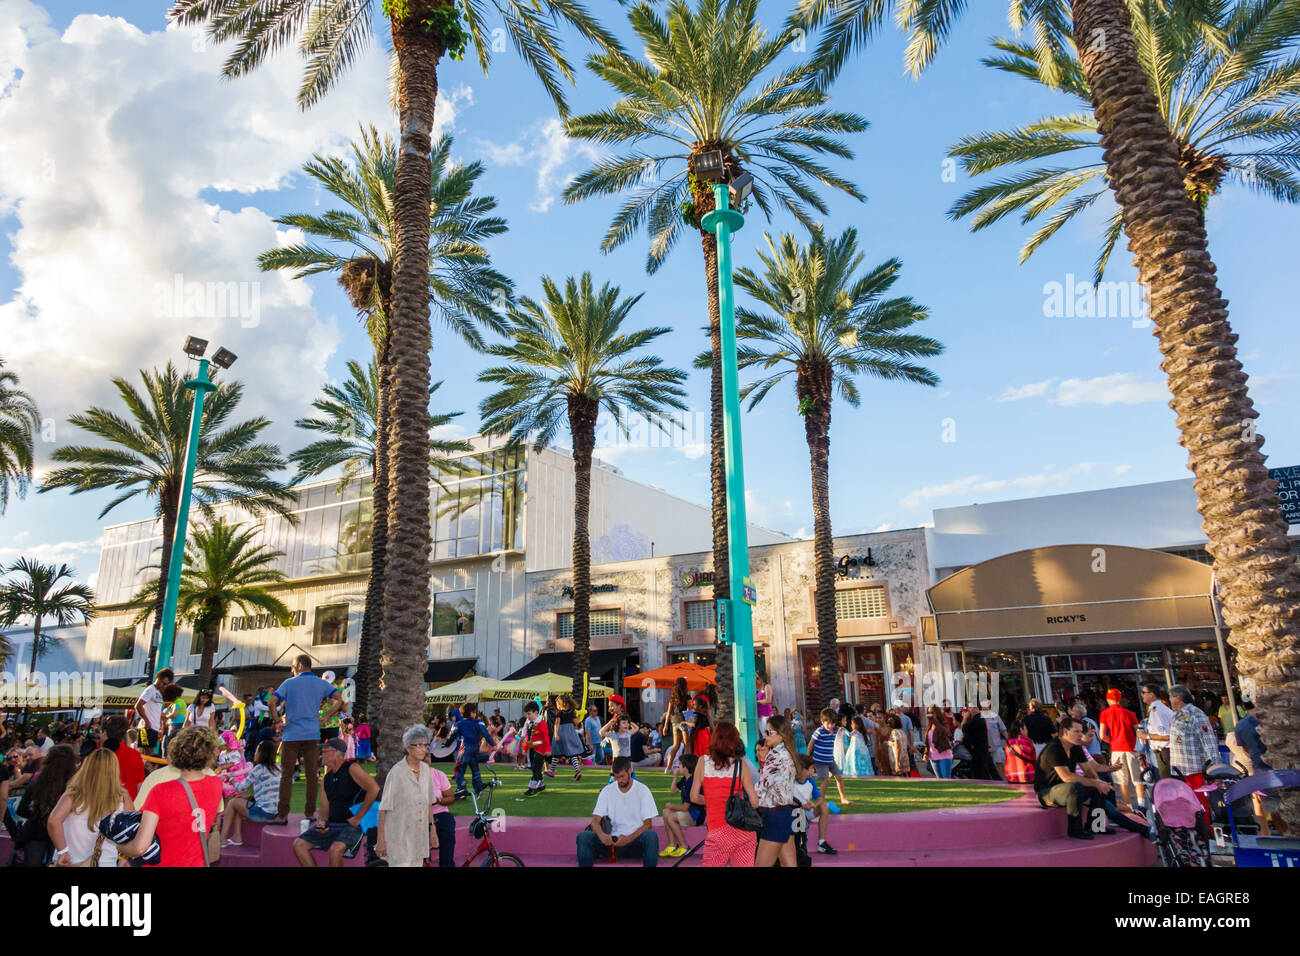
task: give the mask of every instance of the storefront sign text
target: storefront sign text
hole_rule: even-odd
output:
[[[616,584],[591,585],[589,593],[592,594],[615,592],[619,589]],[[562,586],[562,596],[571,598],[575,596],[575,589],[571,586]]]

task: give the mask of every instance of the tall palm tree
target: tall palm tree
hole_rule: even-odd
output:
[[[40,417],[35,403],[29,394],[19,388],[17,374],[6,369],[4,360],[0,357],[0,515],[7,506],[12,482],[19,496],[24,497],[33,474],[34,458],[34,436],[40,427]]]
[[[202,638],[202,654],[198,675],[199,687],[210,687],[215,654],[218,648],[221,626],[232,604],[247,614],[258,611],[269,614],[278,624],[285,625],[291,621],[291,613],[285,604],[267,590],[267,586],[283,582],[286,576],[273,565],[284,554],[254,542],[261,532],[258,526],[233,525],[219,518],[207,526],[196,528],[187,543],[179,591],[178,616],[190,622]],[[158,581],[146,583],[133,600],[145,606],[136,622],[145,620],[158,596]]]
[[[349,160],[317,154],[303,169],[344,207],[319,214],[290,214],[276,222],[302,231],[309,238],[304,242],[267,250],[258,257],[262,270],[291,269],[295,279],[322,273],[335,273],[370,335],[376,358],[376,405],[372,415],[376,435],[389,434],[393,368],[390,359],[390,322],[393,303],[392,280],[397,244],[395,198],[398,159],[395,142],[372,127],[362,127]],[[493,268],[483,242],[506,231],[505,219],[495,216],[496,198],[473,194],[484,167],[479,162],[457,165],[450,163],[451,137],[444,137],[432,148],[429,202],[430,235],[428,273],[429,299],[442,324],[477,349],[483,346],[480,327],[503,328],[495,307],[508,305],[513,284]],[[382,440],[373,447],[373,482],[372,560],[358,656],[356,710],[379,723],[369,706],[379,683],[387,557],[389,475],[387,442]]]
[[[572,691],[581,694],[583,674],[589,670],[590,547],[589,534],[590,478],[597,420],[602,410],[626,433],[625,417],[632,413],[662,427],[664,414],[668,409],[684,410],[683,371],[665,367],[659,357],[636,353],[671,329],[658,326],[625,333],[621,326],[642,295],[622,299],[620,289],[607,283],[595,292],[590,273],[584,273],[579,280],[569,276],[562,291],[549,276],[542,277],[542,301],[524,297],[510,314],[512,343],[491,345],[487,353],[508,363],[483,370],[478,379],[501,387],[480,403],[483,433],[506,435],[517,445],[532,439],[537,447],[549,443],[564,424],[568,424],[574,460],[574,532],[572,552],[574,583]]]
[[[400,688],[384,702],[408,709],[396,719],[402,723],[422,711],[422,684],[415,675],[427,652],[431,597],[427,558],[431,547],[426,426],[431,364],[427,260],[430,237],[429,199],[432,181],[432,133],[438,84],[437,65],[445,54],[458,61],[471,45],[483,70],[488,70],[495,36],[488,12],[493,8],[516,51],[537,76],[562,113],[567,111],[560,78],[572,81],[573,71],[562,52],[557,29],[565,23],[601,47],[617,44],[577,0],[491,0],[491,6],[481,0],[339,0],[176,0],[169,15],[175,23],[204,25],[213,41],[237,41],[222,70],[225,77],[235,77],[255,69],[270,55],[295,41],[307,65],[297,101],[305,110],[327,92],[371,39],[376,5],[387,18],[395,61],[395,97],[399,114],[400,144],[395,171],[394,208],[393,307],[388,315],[390,362],[393,372],[387,436],[390,479],[383,630],[395,643],[389,657]],[[389,728],[381,719],[375,739],[378,753],[400,754],[398,723]]]
[[[757,302],[761,309],[737,309],[738,360],[740,367],[762,367],[764,376],[741,391],[752,410],[777,383],[794,376],[795,409],[803,418],[811,465],[811,498],[814,512],[815,612],[819,649],[821,700],[808,702],[814,711],[835,695],[841,682],[838,664],[835,573],[829,487],[829,435],[834,394],[855,408],[861,403],[856,376],[937,385],[935,373],[911,360],[941,355],[944,347],[934,339],[908,331],[929,312],[908,297],[887,297],[902,269],[895,257],[862,274],[858,270],[865,256],[857,249],[857,231],[851,228],[830,241],[817,229],[808,244],[800,244],[794,235],[784,233],[776,244],[767,236],[768,253],[759,252],[762,274],[746,267],[736,271],[735,284]]]
[[[700,219],[714,207],[711,186],[693,173],[699,155],[720,150],[731,171],[748,170],[756,179],[753,202],[768,219],[779,208],[811,227],[813,214],[829,211],[814,187],[819,183],[861,200],[858,188],[823,165],[820,157],[853,158],[841,136],[866,129],[868,123],[857,114],[827,109],[828,94],[809,85],[817,74],[810,60],[783,67],[777,61],[791,50],[793,36],[788,28],[769,35],[759,20],[757,0],[672,0],[664,20],[645,2],[630,10],[630,24],[645,48],[642,59],[618,49],[589,57],[588,66],[622,96],[604,110],[567,120],[567,135],[625,149],[578,176],[564,191],[565,202],[631,191],[631,195],[614,218],[601,246],[605,252],[625,243],[643,226],[651,238],[646,271],[655,273],[686,227],[700,237],[705,269],[711,351],[711,484],[715,599],[730,597],[727,548],[726,483],[716,237],[700,229]],[[718,687],[722,717],[730,711],[732,701],[730,655],[719,654]]]
[[[119,505],[140,495],[152,498],[162,527],[157,600],[154,609],[154,629],[160,628],[181,489],[187,455],[193,394],[176,368],[169,362],[163,370],[141,370],[141,389],[122,377],[113,379],[126,413],[95,406],[68,421],[106,443],[101,445],[67,445],[54,450],[52,460],[63,465],[47,474],[38,492],[67,488],[74,494],[112,488],[118,493],[98,514],[101,518]],[[276,445],[258,440],[271,421],[261,416],[240,422],[231,421],[244,391],[240,381],[219,382],[205,400],[193,485],[193,503],[209,522],[215,517],[214,502],[237,497],[241,508],[256,516],[271,511],[291,518],[292,493],[273,476],[288,464]]]
[[[1292,554],[1274,480],[1270,478],[1254,421],[1259,416],[1250,397],[1207,241],[1202,210],[1186,189],[1179,151],[1135,42],[1129,4],[1120,0],[1011,0],[1012,11],[1033,15],[1037,42],[1060,45],[1059,36],[1073,36],[1099,127],[1108,183],[1114,192],[1140,281],[1149,291],[1152,318],[1184,448],[1188,451],[1200,512],[1241,677],[1257,701],[1265,742],[1284,766],[1300,766],[1300,600],[1300,568]],[[824,82],[834,76],[836,53],[862,46],[885,12],[884,0],[802,0],[803,22],[811,26],[830,21],[821,49],[826,50]],[[922,4],[898,0],[897,9],[911,12],[910,30],[919,43],[915,67],[923,68],[964,7],[964,0],[938,0]],[[1227,0],[1148,0],[1183,16],[1212,21]],[[1286,797],[1282,812],[1291,825],[1300,826],[1300,798]],[[1262,2],[1255,5],[1263,17],[1277,10]]]
[[[20,558],[1,572],[14,577],[0,584],[0,625],[11,626],[24,616],[32,619],[32,646],[28,672],[35,673],[39,656],[44,653],[56,638],[42,631],[43,622],[50,620],[60,627],[70,625],[78,619],[88,623],[94,613],[94,593],[88,586],[76,582],[76,571],[65,564],[46,564],[27,558]],[[28,712],[24,707],[24,720]]]
[[[1227,181],[1235,181],[1284,203],[1300,203],[1300,65],[1300,5],[1282,0],[1256,0],[1220,10],[1220,19],[1211,24],[1192,24],[1151,2],[1130,3],[1137,52],[1164,119],[1176,143],[1185,190],[1203,212]],[[950,218],[970,217],[973,232],[1018,212],[1023,223],[1044,221],[1019,252],[1022,264],[1045,241],[1108,192],[1106,166],[1088,84],[1072,42],[1063,50],[1041,49],[1016,40],[1000,38],[993,45],[1005,55],[986,58],[982,63],[1069,95],[1077,111],[1042,118],[1026,126],[963,137],[950,150],[969,174],[983,174],[1012,167],[1009,176],[980,186],[960,198],[949,211]],[[1118,209],[1108,223],[1094,270],[1094,281],[1099,283],[1124,226]],[[1061,165],[1041,166],[1048,157],[1061,157]]]

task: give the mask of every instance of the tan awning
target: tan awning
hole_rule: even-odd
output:
[[[1197,630],[1214,626],[1212,569],[1207,565],[1164,552],[1114,545],[1066,545],[1026,550],[994,558],[951,575],[927,591],[940,643],[995,639],[1056,638],[1078,647],[1078,635]]]

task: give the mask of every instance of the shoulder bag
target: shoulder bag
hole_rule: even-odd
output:
[[[741,779],[741,758],[737,757],[724,813],[725,823],[736,829],[749,832],[760,832],[763,828],[763,821],[758,812],[749,801],[744,791]]]

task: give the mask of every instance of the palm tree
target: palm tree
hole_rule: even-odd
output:
[[[13,372],[5,369],[4,359],[0,358],[0,515],[5,511],[9,498],[11,481],[16,488],[19,497],[24,497],[33,474],[34,458],[34,435],[40,428],[39,412],[32,398],[24,391],[18,388],[18,376]]]
[[[69,625],[79,618],[87,623],[94,614],[94,593],[88,586],[76,582],[76,571],[65,564],[46,564],[26,558],[20,558],[3,570],[4,574],[18,576],[0,584],[0,621],[5,627],[12,626],[21,617],[32,617],[32,646],[28,673],[35,673],[38,659],[56,638],[41,631],[46,619],[61,627]],[[24,720],[28,711],[24,708]]]
[[[380,417],[381,400],[379,382],[382,375],[373,359],[366,369],[353,360],[347,363],[348,379],[341,385],[326,384],[323,396],[312,403],[318,416],[298,419],[294,425],[323,436],[288,456],[298,471],[294,484],[338,467],[342,469],[338,487],[342,490],[360,473],[374,474],[372,518],[369,524],[370,583],[380,582],[378,587],[368,587],[359,647],[354,710],[360,717],[369,714],[370,701],[378,685],[381,642],[379,630],[386,523],[373,516],[386,513],[386,490],[380,488],[381,477],[386,487],[386,474],[376,465],[383,449],[376,423]],[[448,455],[471,451],[467,441],[430,438],[431,474],[436,482],[456,468]],[[430,430],[447,425],[462,413],[429,414]],[[430,387],[431,394],[441,386],[440,382]]]
[[[1254,422],[1258,415],[1250,398],[1207,241],[1202,210],[1187,190],[1179,150],[1135,41],[1129,2],[1118,0],[1011,0],[1012,11],[1034,16],[1037,43],[1063,46],[1058,36],[1073,36],[1100,130],[1107,180],[1117,200],[1140,282],[1149,290],[1150,311],[1180,430],[1180,443],[1188,452],[1200,512],[1243,685],[1257,701],[1266,744],[1285,766],[1300,766],[1300,738],[1293,731],[1300,717],[1300,567],[1291,553],[1287,529]],[[829,20],[830,27],[822,43],[825,82],[835,75],[837,54],[862,45],[885,13],[883,0],[801,0],[802,23],[813,26]],[[963,8],[963,0],[942,0],[921,4],[898,0],[918,52],[913,66],[922,69]],[[1148,0],[1187,18],[1215,23],[1227,0]],[[1238,0],[1260,18],[1277,17],[1286,0]],[[1282,812],[1290,825],[1300,826],[1300,797],[1286,797]],[[1272,82],[1267,71],[1257,78],[1262,87]]]
[[[1240,4],[1223,10],[1219,22],[1197,28],[1153,3],[1134,3],[1130,6],[1138,55],[1165,121],[1176,143],[1184,186],[1202,213],[1227,180],[1235,181],[1282,202],[1300,203],[1300,182],[1293,174],[1300,169],[1300,56],[1295,51],[1300,35],[1300,5],[1271,0]],[[1029,79],[1072,97],[1076,111],[1042,118],[1026,126],[964,137],[949,151],[971,175],[1013,167],[1011,175],[972,190],[955,203],[948,214],[955,219],[970,216],[974,232],[1018,212],[1023,223],[1045,221],[1020,250],[1022,264],[1046,240],[1108,192],[1105,163],[1087,80],[1072,43],[1059,52],[1004,38],[993,43],[1005,55],[983,59],[985,65]],[[1108,223],[1094,270],[1094,282],[1099,282],[1124,227],[1118,209]],[[1062,165],[1040,166],[1047,157],[1062,157]]]
[[[867,122],[856,114],[827,109],[828,94],[809,85],[817,74],[811,61],[783,67],[776,60],[790,51],[793,37],[787,28],[769,37],[758,18],[758,0],[697,0],[694,10],[685,0],[672,0],[665,21],[645,2],[630,11],[631,26],[645,48],[643,60],[618,49],[590,57],[587,65],[622,96],[603,111],[569,119],[565,128],[569,136],[629,150],[600,162],[576,178],[564,191],[565,202],[632,191],[614,218],[601,246],[607,252],[627,241],[644,225],[651,239],[646,271],[655,273],[686,227],[699,234],[705,267],[711,351],[711,483],[715,599],[730,597],[727,549],[726,483],[716,237],[700,229],[700,218],[713,208],[713,190],[693,173],[699,155],[720,150],[733,173],[745,168],[756,178],[753,201],[768,219],[780,207],[811,227],[813,211],[824,214],[829,210],[814,188],[817,182],[860,200],[856,187],[821,164],[819,157],[853,158],[841,135],[865,130]],[[730,655],[719,653],[718,690],[722,717],[729,713],[732,701]]]
[[[397,154],[395,142],[372,127],[362,127],[359,140],[352,143],[352,161],[317,154],[303,169],[344,207],[319,214],[291,214],[276,222],[303,231],[310,241],[267,250],[258,257],[262,270],[291,269],[295,278],[334,272],[368,330],[376,356],[375,407],[370,414],[374,434],[388,435],[393,367],[390,357],[393,270],[397,246],[395,205]],[[428,274],[429,299],[442,323],[476,349],[483,346],[480,326],[499,331],[504,327],[495,308],[509,305],[512,283],[493,268],[483,242],[506,231],[506,221],[494,215],[496,199],[473,194],[484,167],[478,162],[454,166],[450,161],[452,138],[444,136],[432,149],[429,203],[430,234]],[[358,655],[356,711],[382,723],[368,707],[379,686],[387,559],[389,476],[388,442],[380,441],[362,457],[373,459],[372,561]]]
[[[741,390],[752,410],[777,383],[793,376],[797,412],[803,417],[810,458],[814,520],[815,608],[823,700],[809,702],[810,709],[822,707],[839,686],[833,542],[829,495],[829,431],[834,393],[855,409],[860,403],[856,375],[934,385],[940,380],[932,371],[910,360],[942,354],[941,343],[908,330],[929,316],[927,310],[907,297],[886,297],[901,272],[901,261],[893,258],[862,274],[857,272],[865,256],[857,248],[857,230],[850,228],[829,242],[818,229],[813,232],[811,242],[802,246],[792,234],[783,234],[777,244],[767,236],[768,253],[758,252],[764,269],[761,275],[746,267],[736,271],[735,283],[762,307],[737,309],[738,362],[741,367],[761,366],[765,376]]]
[[[154,629],[160,628],[188,444],[192,394],[178,370],[169,362],[163,370],[141,370],[142,389],[120,376],[112,380],[127,412],[95,407],[71,417],[68,422],[102,440],[104,445],[67,445],[54,450],[52,461],[65,465],[48,473],[38,492],[67,488],[74,494],[111,488],[118,493],[99,513],[100,519],[119,505],[140,495],[152,498],[162,526],[157,601],[154,610]],[[271,511],[292,519],[289,508],[295,501],[292,493],[272,476],[287,465],[277,446],[258,439],[271,422],[262,417],[231,423],[244,389],[239,381],[219,382],[205,400],[193,487],[193,502],[209,522],[215,517],[214,502],[238,497],[240,507],[255,516]]]
[[[590,272],[577,279],[569,276],[562,291],[550,277],[542,277],[542,301],[525,298],[510,312],[512,343],[489,346],[487,353],[508,363],[483,370],[478,379],[501,387],[480,403],[483,434],[507,435],[515,445],[532,439],[537,448],[550,442],[564,423],[568,424],[574,460],[574,532],[572,552],[574,579],[573,643],[573,692],[581,694],[583,674],[589,670],[590,543],[589,538],[590,477],[597,421],[602,409],[626,433],[625,417],[629,414],[644,416],[648,423],[663,425],[663,413],[670,409],[685,410],[682,371],[665,367],[659,357],[633,354],[671,330],[660,326],[623,333],[622,325],[642,295],[622,299],[620,289],[607,283],[594,292]]]
[[[219,518],[209,525],[195,529],[187,543],[179,591],[178,616],[190,622],[202,638],[202,654],[198,675],[199,687],[211,687],[214,657],[218,648],[221,626],[231,606],[235,605],[247,614],[257,611],[265,612],[283,626],[291,621],[291,613],[285,604],[267,590],[267,586],[283,582],[286,576],[272,565],[284,554],[255,543],[261,528],[229,523]],[[140,623],[147,617],[158,596],[159,582],[153,581],[146,584],[132,601],[145,605],[136,622]]]
[[[390,364],[394,368],[387,435],[390,482],[383,613],[384,633],[399,642],[387,657],[401,689],[391,700],[410,707],[397,721],[423,712],[418,666],[426,659],[432,597],[426,559],[432,544],[429,512],[427,406],[430,380],[430,336],[427,256],[430,243],[429,199],[432,182],[432,133],[438,84],[437,67],[444,54],[458,61],[471,44],[482,69],[488,70],[495,36],[484,0],[382,0],[395,58],[394,81],[401,142],[395,166],[394,210],[393,307],[388,314]],[[374,0],[177,0],[168,14],[175,23],[204,25],[214,42],[237,41],[222,70],[230,79],[256,69],[267,57],[295,41],[307,65],[297,101],[305,110],[328,91],[372,37]],[[588,40],[609,47],[617,44],[577,0],[491,0],[506,35],[563,113],[568,111],[559,79],[573,80],[573,71],[562,52],[557,31],[561,23],[569,24]],[[378,753],[400,753],[397,722],[389,727],[380,719],[375,744]]]

